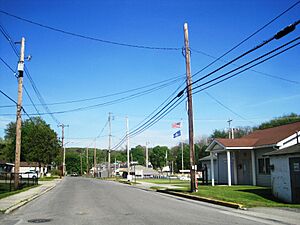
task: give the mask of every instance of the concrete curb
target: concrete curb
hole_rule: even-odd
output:
[[[11,206],[4,211],[4,214],[8,214],[21,207],[31,201],[46,193],[56,187],[57,183],[54,184],[56,185],[50,186],[48,188],[37,194],[35,194],[29,198],[21,200],[20,202],[12,206]]]
[[[198,196],[188,194],[184,193],[177,192],[165,190],[155,190],[158,192],[172,195],[180,197],[182,197],[194,200],[201,201],[214,204],[228,207],[238,209],[247,209],[242,206],[242,205],[235,203],[227,202],[219,200],[212,199]]]

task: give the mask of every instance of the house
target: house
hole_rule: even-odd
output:
[[[271,152],[277,149],[282,149],[297,144],[297,139],[300,133],[300,122],[296,122],[289,124],[280,126],[261,130],[257,130],[248,135],[238,139],[222,139],[220,138],[214,139],[207,149],[211,156],[211,168],[212,186],[215,182],[215,176],[217,175],[218,184],[228,184],[230,187],[233,181],[233,184],[246,185],[271,186],[270,157],[265,155],[266,153]],[[213,165],[213,157],[214,153],[217,157],[217,172],[216,174]]]
[[[12,171],[13,166],[14,168],[14,164],[5,162],[6,161],[0,160],[0,173],[11,173]]]
[[[36,171],[38,173],[38,177],[43,177],[47,172],[47,166],[43,165],[45,164],[40,164],[40,166],[38,162],[20,162],[19,174],[20,173],[24,173],[30,171]]]
[[[271,186],[273,195],[279,199],[285,202],[294,203],[300,203],[300,143],[292,146],[285,148],[273,151],[264,155],[270,157],[271,182]]]

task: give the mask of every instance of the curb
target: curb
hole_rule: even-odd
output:
[[[51,186],[40,193],[38,194],[36,194],[29,198],[25,199],[24,199],[18,203],[8,208],[4,211],[4,214],[8,214],[21,207],[31,201],[46,193],[56,187],[57,183],[53,186]]]
[[[201,201],[214,204],[228,207],[238,209],[245,209],[242,205],[235,203],[227,202],[219,200],[212,199],[198,196],[196,196],[188,194],[171,191],[165,190],[159,190],[158,188],[157,192],[173,195],[175,196],[187,198],[192,200]]]

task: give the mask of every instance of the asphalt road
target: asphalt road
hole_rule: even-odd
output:
[[[189,224],[241,224],[245,225],[250,224],[275,224],[271,221],[262,219],[240,213],[241,210],[232,209],[200,202],[193,201],[149,191],[143,190],[122,184],[106,181],[77,177],[66,177],[57,187],[8,215],[1,215],[0,224],[6,225],[11,224],[33,224],[33,222],[42,222],[43,219],[50,220],[42,224],[73,225],[101,224],[116,225],[146,225]],[[39,221],[31,221],[31,220],[42,219]]]

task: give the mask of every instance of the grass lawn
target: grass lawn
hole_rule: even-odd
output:
[[[54,176],[48,177],[44,176],[44,177],[37,179],[40,181],[53,181],[51,180],[57,179],[60,177],[58,176]]]
[[[197,193],[193,193],[193,195],[219,200],[236,203],[248,208],[255,207],[287,207],[300,208],[300,204],[286,204],[281,202],[272,196],[271,189],[266,187],[248,186],[213,186],[215,187],[210,186],[206,186],[200,185]],[[183,188],[180,190],[173,190],[176,191],[188,192],[189,188],[189,184],[185,185],[179,185]]]
[[[191,181],[185,181],[177,179],[143,179],[139,180],[138,178],[137,182],[139,181],[152,183],[155,184],[167,184],[178,185],[182,185],[186,186],[190,184],[188,183]]]
[[[32,188],[34,188],[38,186],[39,185],[32,185],[34,186],[25,187],[22,189],[14,191],[9,192],[8,190],[8,192],[4,192],[0,193],[0,199],[13,195],[18,194],[18,193],[26,191]]]

